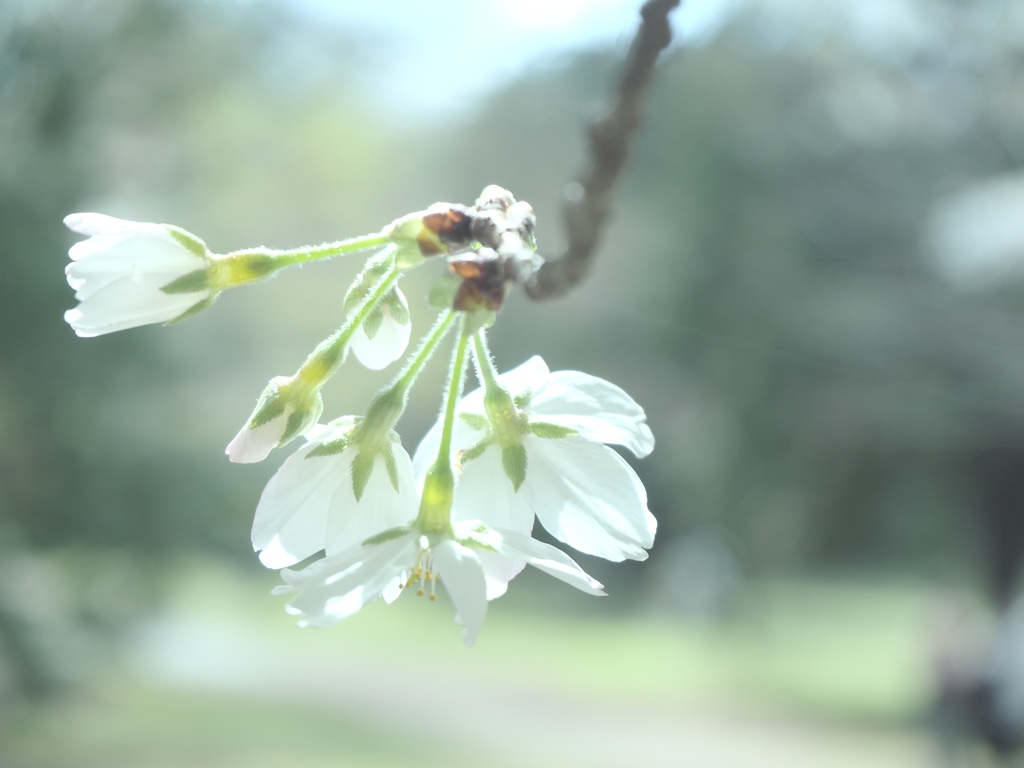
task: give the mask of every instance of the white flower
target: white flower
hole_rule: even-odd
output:
[[[191,311],[203,308],[215,295],[203,278],[209,262],[205,245],[193,235],[166,225],[127,221],[96,213],[76,213],[66,217],[63,222],[73,231],[90,237],[73,245],[68,252],[72,262],[66,268],[67,283],[75,290],[79,305],[65,313],[65,319],[80,337],[90,337],[138,326],[175,320]],[[194,274],[195,280],[170,292],[161,289]]]
[[[252,533],[254,550],[261,550],[260,559],[268,568],[280,568],[293,565],[322,550],[332,555],[384,530],[407,522],[417,515],[418,495],[410,458],[400,444],[390,441],[377,454],[359,459],[360,447],[352,437],[354,421],[349,418],[312,428],[306,436],[308,443],[287,459],[265,488],[257,508]]]
[[[455,524],[448,534],[425,533],[414,525],[394,528],[335,555],[327,557],[300,571],[282,571],[286,585],[274,589],[275,594],[297,594],[286,610],[303,618],[300,625],[319,627],[328,626],[355,613],[381,596],[390,602],[397,597],[403,586],[415,586],[420,594],[429,593],[434,598],[438,579],[445,586],[457,611],[457,621],[464,626],[463,643],[469,647],[475,643],[486,615],[491,573],[503,569],[489,568],[487,564],[507,560],[527,563],[590,594],[603,595],[602,585],[584,572],[574,561],[557,549],[520,533],[490,529],[477,520]]]
[[[646,491],[633,469],[607,444],[622,445],[640,458],[650,453],[655,443],[641,407],[619,388],[602,379],[574,371],[550,372],[541,357],[535,357],[499,378],[500,384],[516,399],[514,411],[500,436],[485,415],[483,390],[479,389],[464,397],[458,407],[459,418],[453,437],[453,463],[461,467],[453,512],[453,519],[481,518],[494,527],[529,533],[536,517],[552,535],[580,551],[612,560],[645,559],[654,539],[657,523],[647,506]],[[440,442],[440,427],[436,424],[418,447],[413,463],[420,477],[434,459]]]
[[[402,291],[395,287],[354,334],[350,343],[350,349],[363,366],[372,370],[380,370],[402,357],[409,343],[411,332],[408,304]]]
[[[323,401],[319,391],[308,391],[296,377],[279,376],[270,380],[248,420],[224,450],[231,462],[238,463],[254,463],[264,460],[274,448],[285,444],[315,426],[322,413]]]
[[[293,406],[288,405],[282,415],[254,428],[247,422],[226,447],[225,452],[231,462],[236,463],[254,463],[259,462],[266,458],[274,448],[279,445],[284,435],[289,418],[295,410]]]

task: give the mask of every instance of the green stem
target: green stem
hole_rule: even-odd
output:
[[[420,372],[448,331],[456,318],[456,314],[450,310],[446,310],[439,315],[433,328],[421,343],[411,359],[396,377],[395,387],[401,387],[406,393],[411,388]]]
[[[393,383],[376,394],[368,408],[365,418],[358,427],[358,441],[364,449],[372,453],[385,444],[389,432],[395,425],[405,410],[408,393],[422,369],[448,331],[455,319],[455,313],[446,310],[438,318],[433,328],[423,340]]]
[[[481,383],[487,391],[501,388],[497,380],[498,374],[488,349],[484,329],[481,328],[474,336],[474,349],[477,372]]]
[[[443,534],[451,532],[451,514],[454,492],[454,475],[451,464],[451,444],[456,410],[464,379],[469,337],[465,332],[465,317],[461,315],[459,338],[455,349],[445,401],[441,438],[437,457],[424,479],[420,506],[416,524],[422,532],[429,534]]]
[[[484,329],[480,328],[474,335],[474,355],[479,378],[484,390],[483,404],[495,442],[504,449],[522,446],[523,430],[527,421],[517,411],[513,397],[509,392],[498,380],[498,374],[487,347]]]
[[[446,399],[444,419],[437,463],[443,462],[450,467],[450,461],[451,443],[456,409],[461,393],[465,373],[466,355],[469,338],[464,332],[460,334],[456,349]]]
[[[389,238],[379,232],[316,246],[285,250],[256,248],[233,251],[226,254],[212,256],[211,281],[214,288],[220,290],[258,281],[283,268],[308,262],[380,247],[390,242]]]
[[[261,248],[243,249],[225,254],[220,258],[244,260],[251,258],[267,257],[283,266],[289,266],[379,247],[388,243],[390,239],[377,232],[365,235],[315,246],[309,246],[293,249],[275,249]]]
[[[297,371],[294,378],[308,391],[318,390],[334,373],[344,360],[345,352],[353,335],[396,281],[401,271],[396,267],[392,266],[340,329],[319,344]]]

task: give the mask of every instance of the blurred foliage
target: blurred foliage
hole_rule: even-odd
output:
[[[679,608],[694,602],[674,587],[718,583],[704,591],[721,610],[745,573],[759,576],[840,568],[911,572],[947,584],[992,582],[1001,597],[1015,578],[1024,490],[1022,284],[969,294],[939,279],[921,247],[921,230],[935,202],[967,182],[1021,167],[1024,156],[1024,57],[1005,3],[935,2],[918,7],[927,31],[909,47],[870,45],[840,24],[748,2],[714,41],[667,59],[593,276],[565,300],[535,306],[516,295],[493,332],[492,345],[502,368],[542,353],[553,368],[579,368],[617,382],[646,407],[659,444],[653,456],[637,464],[662,528],[649,566],[610,570],[587,561],[625,610],[657,601]],[[249,520],[260,489],[276,465],[232,468],[220,455],[269,377],[288,372],[342,320],[341,299],[356,263],[318,265],[222,298],[215,310],[183,325],[79,340],[60,319],[74,299],[60,275],[72,237],[57,222],[74,209],[181,224],[220,251],[261,243],[284,247],[362,233],[439,199],[468,202],[488,183],[501,183],[537,209],[541,252],[558,252],[559,194],[583,162],[582,124],[606,91],[617,58],[597,51],[525,77],[455,120],[426,127],[383,108],[360,82],[361,42],[289,12],[283,4],[105,0],[53,2],[11,4],[0,11],[0,253],[0,548],[10,594],[0,597],[1,635],[19,670],[32,670],[37,627],[115,626],[161,599],[152,560],[184,548],[246,556]],[[348,368],[326,390],[327,418],[363,409],[379,379]],[[437,411],[429,391],[443,376],[443,361],[425,376],[401,428],[411,449]],[[422,295],[428,274],[409,277],[415,319],[425,328]],[[69,555],[56,570],[35,556],[54,549]]]

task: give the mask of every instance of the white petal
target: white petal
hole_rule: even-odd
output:
[[[77,233],[87,235],[102,235],[123,233],[166,232],[166,227],[158,224],[138,222],[121,219],[99,213],[84,212],[68,214],[62,222],[71,230]]]
[[[410,457],[400,445],[393,445],[392,450],[397,464],[398,492],[392,485],[383,457],[377,457],[374,467],[360,500],[356,500],[351,479],[351,461],[355,454],[355,450],[343,452],[349,465],[338,475],[344,474],[344,482],[339,482],[330,499],[327,525],[326,554],[331,555],[357,544],[385,530],[405,524],[416,517],[418,506],[418,495]],[[306,463],[316,462],[319,457],[315,457]]]
[[[653,451],[654,440],[643,410],[627,393],[615,385],[600,378],[576,371],[559,371],[551,374],[545,386],[534,394],[528,409],[532,419],[554,423],[576,429],[581,436],[593,441],[624,446],[640,458]]]
[[[546,386],[550,372],[548,366],[540,356],[533,356],[519,366],[500,375],[499,379],[503,386],[515,397],[528,392],[537,392]]]
[[[477,555],[471,550],[451,540],[446,539],[432,549],[435,568],[442,582],[452,599],[464,628],[462,641],[465,646],[472,646],[479,635],[487,612],[486,585],[483,568]]]
[[[486,597],[489,602],[503,595],[507,590],[509,582],[526,567],[526,559],[517,559],[499,551],[502,536],[480,519],[468,519],[453,522],[453,536],[458,542],[470,537],[489,548],[473,548],[480,560],[483,567],[486,584]],[[486,529],[482,535],[481,528]]]
[[[518,558],[535,567],[589,594],[604,595],[603,585],[588,574],[574,561],[563,552],[555,547],[538,541],[527,535],[514,531],[496,529],[502,535],[501,553],[511,558]]]
[[[79,336],[93,336],[143,325],[173,320],[210,295],[204,290],[183,294],[165,294],[160,288],[190,272],[205,268],[208,262],[177,241],[164,225],[125,221],[91,212],[66,216],[65,222],[73,231],[90,235],[89,239],[74,244],[68,252],[72,260],[65,271],[68,282],[81,304],[64,315]]]
[[[421,481],[436,459],[439,450],[442,427],[442,421],[438,420],[428,431],[421,440],[416,449],[412,458],[415,477]]]
[[[469,427],[458,415],[462,413],[484,415],[483,398],[483,389],[479,388],[462,397],[457,407],[457,414],[452,439],[453,459],[457,459],[457,453],[475,445],[485,436],[486,432]],[[538,356],[534,356],[518,367],[498,377],[513,396],[542,387],[546,381],[549,373],[546,363]],[[421,479],[436,459],[440,441],[443,417],[443,413],[421,441],[414,454],[413,463],[416,477]]]
[[[362,365],[372,370],[381,370],[402,357],[408,345],[411,332],[411,323],[399,324],[392,316],[386,306],[382,306],[383,321],[372,339],[368,337],[363,326],[358,328],[350,343],[350,348]],[[396,292],[401,302],[409,309],[403,293],[396,288]]]
[[[195,270],[203,269],[208,265],[205,261],[175,241],[150,235],[140,236],[125,236],[95,237],[74,244],[69,251],[72,262],[68,264],[65,271],[69,285],[76,290],[76,297],[83,300],[112,282],[123,277],[154,274],[166,276],[156,285],[159,287]]]
[[[376,545],[355,547],[316,563],[304,572],[296,574],[285,571],[286,578],[297,587],[298,595],[287,608],[290,613],[302,616],[304,625],[320,627],[327,626],[354,614],[367,604],[377,599],[412,562],[418,546],[415,535],[410,534]]]
[[[387,604],[391,604],[402,594],[404,585],[406,581],[406,573],[404,572],[393,578],[382,591],[382,597]]]
[[[529,459],[526,481],[533,493],[536,516],[552,535],[582,552],[615,561],[626,559],[646,560],[645,549],[652,546],[657,523],[647,507],[646,491],[633,469],[613,450],[601,444],[592,443],[577,436],[553,440],[528,436],[524,442]]]
[[[141,280],[132,276],[123,277],[105,286],[90,296],[77,307],[66,312],[65,319],[79,336],[94,336],[148,324],[167,322],[176,318],[203,299],[203,295],[195,293],[185,294],[165,294],[157,287],[175,279],[177,275],[164,274],[151,276]]]
[[[352,428],[354,421],[347,421],[342,425],[338,425],[334,422],[327,424],[316,423],[311,426],[304,435],[307,442],[312,443],[321,443],[330,441],[335,439],[339,439]]]
[[[503,387],[514,397],[541,389],[547,381],[550,371],[541,356],[533,356],[521,365],[505,373],[500,374],[498,378]],[[484,392],[482,387],[474,390],[463,397],[460,401],[458,408],[460,412],[484,414],[483,397]]]
[[[482,455],[464,463],[455,492],[453,508],[453,519],[457,521],[481,519],[490,527],[516,530],[527,534],[533,529],[534,513],[534,502],[533,493],[528,483],[523,483],[517,493],[502,467],[500,447],[490,445]],[[531,469],[528,465],[527,474],[528,478]]]
[[[486,583],[486,599],[491,601],[500,597],[507,591],[509,582],[524,569],[527,563],[522,559],[515,559],[505,554],[481,550],[477,553],[483,567]]]
[[[255,550],[261,550],[260,561],[269,568],[280,568],[294,564],[325,548],[327,544],[328,515],[333,497],[338,490],[347,487],[351,496],[351,462],[355,452],[350,449],[328,456],[306,457],[317,444],[309,443],[290,456],[268,483],[261,496],[256,512],[252,532],[252,542]]]
[[[414,474],[421,481],[426,473],[436,460],[439,451],[442,426],[442,419],[433,425],[420,442],[414,454],[413,461]],[[453,429],[452,442],[452,461],[457,461],[459,452],[471,447],[480,441],[486,435],[484,431],[471,428],[463,421],[457,415]]]
[[[282,415],[254,429],[249,427],[248,421],[226,448],[225,452],[233,463],[254,463],[264,460],[279,443],[285,431],[290,414],[294,409],[288,406]]]

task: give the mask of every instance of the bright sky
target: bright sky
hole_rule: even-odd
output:
[[[564,54],[601,44],[625,48],[637,26],[642,0],[448,0],[432,2],[413,0],[378,0],[372,3],[341,0],[291,0],[289,5],[299,8],[321,22],[335,24],[369,43],[380,43],[379,58],[369,75],[378,79],[373,85],[387,103],[415,115],[428,105],[457,111],[468,95],[475,95],[515,78],[530,68],[558,61]],[[725,19],[736,0],[686,0],[671,16],[679,43],[696,44],[710,36]],[[438,105],[439,89],[428,87],[444,72],[459,72],[460,88],[448,92],[460,102]]]

